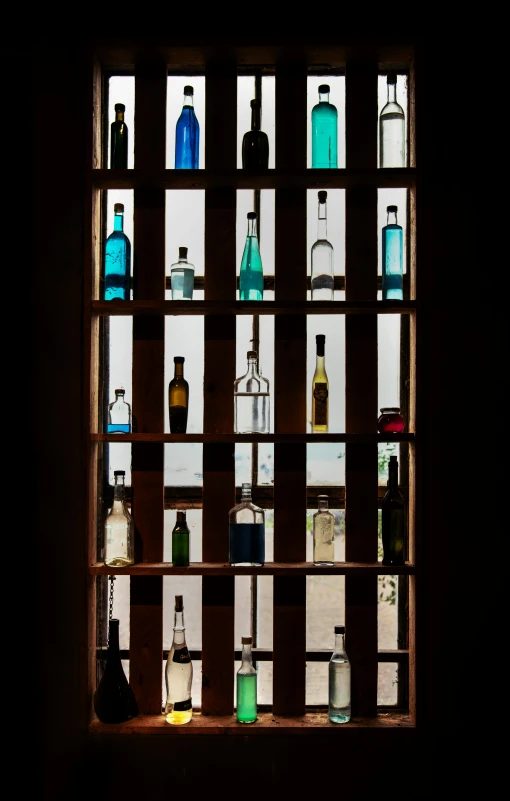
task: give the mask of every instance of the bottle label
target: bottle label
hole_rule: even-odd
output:
[[[192,707],[192,699],[190,698],[183,701],[176,701],[173,705],[173,711],[178,712],[182,712],[190,710]]]
[[[315,384],[313,393],[315,401],[315,405],[314,424],[319,425],[327,425],[328,386],[327,383],[319,382]]]
[[[181,664],[187,663],[191,662],[190,656],[187,647],[175,650],[172,661]]]

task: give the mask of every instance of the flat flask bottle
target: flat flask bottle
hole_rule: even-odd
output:
[[[172,300],[192,300],[194,284],[195,266],[187,261],[188,253],[188,248],[180,246],[178,250],[178,261],[172,264],[170,269],[171,277],[171,296]]]
[[[131,405],[125,401],[125,390],[121,388],[114,389],[115,395],[115,400],[108,405],[108,414],[107,433],[130,433],[132,424],[131,409]]]
[[[264,564],[265,558],[265,515],[263,510],[252,502],[251,489],[251,483],[242,483],[242,501],[229,511],[229,561],[231,565],[244,566],[260,566]]]
[[[338,144],[338,109],[329,101],[330,89],[329,84],[321,84],[318,89],[319,101],[312,109],[311,116],[311,137],[312,159],[312,168],[338,168],[337,156]]]
[[[252,300],[256,301],[263,300],[263,287],[264,283],[263,274],[263,269],[257,233],[257,212],[249,212],[247,215],[247,234],[241,262],[239,280],[239,300]]]
[[[131,243],[124,231],[124,205],[117,202],[114,206],[114,229],[107,238],[105,246],[105,300],[130,300],[131,292]]]
[[[175,595],[173,638],[165,669],[166,699],[164,713],[166,722],[175,725],[182,725],[190,722],[193,714],[191,688],[192,690],[193,667],[186,641],[182,595]]]
[[[318,191],[318,200],[317,238],[311,249],[311,299],[330,301],[334,299],[334,254],[333,247],[327,238],[327,191]]]
[[[313,516],[313,557],[314,565],[321,566],[330,566],[334,565],[334,515],[328,510],[328,495],[318,495],[318,510]]]
[[[395,72],[390,72],[387,76],[387,101],[379,114],[379,155],[381,168],[397,168],[406,166],[405,149],[405,114],[402,106],[398,103],[396,98],[397,76]]]
[[[256,351],[247,351],[247,373],[234,381],[234,433],[257,433],[268,434],[270,430],[270,395],[269,380],[259,374],[257,364],[258,360]]]
[[[398,225],[397,218],[398,207],[390,204],[387,208],[387,225],[382,228],[382,300],[403,300],[403,234],[402,227]]]

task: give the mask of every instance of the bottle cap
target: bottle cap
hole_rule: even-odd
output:
[[[115,111],[125,111],[125,105],[121,103],[118,103],[114,105]]]
[[[398,457],[396,455],[392,455],[391,457],[390,455],[390,462],[393,463],[397,463],[398,461]]]
[[[186,247],[179,247],[179,258],[187,258],[188,248]]]
[[[183,611],[183,596],[181,595],[176,595],[175,598],[175,611],[180,612],[178,611]]]
[[[114,476],[121,475],[125,476],[125,471],[123,470],[118,470],[114,471]]]
[[[192,86],[188,85],[187,84],[184,88],[184,94],[188,95],[192,95],[194,94],[194,90]]]
[[[117,213],[124,212],[124,204],[120,203],[115,203],[114,206],[114,213]]]
[[[334,633],[337,634],[344,634],[345,632],[345,626],[343,625],[335,625],[334,629]]]
[[[395,214],[398,210],[398,207],[395,205],[391,205],[387,206],[387,212],[395,212]]]
[[[318,495],[318,500],[328,500],[328,495],[326,494],[322,494]]]
[[[179,510],[178,512],[177,510],[176,517],[177,521],[183,522],[181,521],[186,521],[186,511],[184,510]]]
[[[255,359],[257,358],[257,354],[256,351],[248,351],[247,354],[247,359]]]
[[[316,334],[316,343],[319,344],[325,344],[325,335],[318,334],[317,336]]]
[[[322,190],[318,192],[318,199],[320,203],[325,203],[327,198],[327,191]]]
[[[252,637],[242,637],[242,644],[252,644]]]
[[[387,78],[387,84],[396,84],[397,82],[397,76],[396,72],[393,72],[393,71],[388,73]]]
[[[400,411],[400,407],[383,407],[380,409],[381,413],[390,412],[395,413],[399,413]]]
[[[330,86],[326,84],[321,84],[318,90],[320,94],[329,93],[330,91]]]
[[[247,214],[247,218],[248,220],[253,219],[257,219],[257,213],[255,212],[248,212]]]
[[[250,102],[250,104],[251,108],[258,107],[262,106],[261,105],[261,101],[257,99],[252,99]]]
[[[174,363],[177,364],[183,364],[185,360],[185,357],[180,356],[176,356],[175,358],[174,356]]]
[[[118,388],[113,391],[117,394],[125,394],[125,389],[123,388]]]

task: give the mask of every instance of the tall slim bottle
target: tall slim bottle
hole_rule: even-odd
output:
[[[256,351],[247,351],[247,373],[234,381],[234,432],[239,433],[269,433],[270,427],[270,395],[269,380],[259,374],[257,366],[258,359]]]
[[[114,206],[114,230],[107,238],[105,246],[105,300],[130,300],[131,296],[131,243],[124,231],[124,205],[117,202]]]
[[[344,639],[345,633],[345,625],[336,625],[334,629],[335,637],[334,651],[329,663],[329,683],[328,716],[331,723],[347,723],[351,718],[351,665],[345,647]]]
[[[125,390],[121,388],[114,389],[115,395],[115,400],[108,405],[108,414],[107,433],[131,433],[131,405],[125,401]]]
[[[188,248],[180,246],[178,250],[178,262],[172,264],[170,269],[171,277],[171,296],[172,300],[192,300],[193,295],[195,266],[187,260]]]
[[[322,494],[318,496],[318,510],[313,516],[313,557],[314,565],[334,565],[334,515],[329,511],[328,504],[328,495]]]
[[[110,130],[110,169],[127,169],[128,165],[128,127],[124,120],[125,105],[118,102],[115,106],[115,120],[111,123]]]
[[[380,167],[385,168],[406,166],[405,151],[405,112],[396,99],[397,74],[391,71],[387,76],[387,101],[379,114],[379,145]]]
[[[242,723],[253,723],[257,718],[257,671],[253,664],[252,652],[251,648],[252,644],[252,637],[242,637],[242,663],[236,675],[236,716],[238,721]]]
[[[229,561],[231,565],[246,566],[260,566],[264,564],[265,558],[265,515],[263,510],[252,502],[251,489],[251,483],[242,483],[242,498],[240,503],[232,508],[229,513]]]
[[[182,110],[176,124],[175,157],[175,169],[198,169],[199,165],[199,150],[200,128],[194,107],[194,88],[187,84],[184,88],[184,97]]]
[[[398,225],[397,218],[398,207],[390,204],[387,208],[387,225],[382,228],[382,300],[403,300],[403,234],[402,227]]]
[[[111,509],[106,518],[104,526],[105,538],[105,555],[104,559],[105,565],[116,567],[122,567],[134,564],[134,523],[131,515],[127,507],[125,496],[125,471],[117,469],[114,473],[114,497]]]
[[[398,485],[398,457],[393,455],[389,458],[387,490],[382,501],[381,514],[383,557],[382,564],[386,566],[405,565],[406,519],[405,502]]]
[[[239,300],[253,300],[257,301],[263,299],[263,270],[257,233],[257,216],[256,212],[249,212],[247,215],[247,234],[240,268],[239,285]]]
[[[119,642],[119,620],[114,618],[109,620],[109,634],[107,659],[103,674],[96,688],[93,699],[95,714],[102,723],[119,723],[132,719],[138,715],[138,709],[135,696],[125,674],[120,657]]]
[[[318,191],[318,200],[317,239],[312,246],[311,251],[311,300],[334,300],[334,268],[333,264],[334,254],[333,247],[327,238],[327,191]]]
[[[251,130],[244,134],[242,144],[242,165],[243,169],[258,169],[263,170],[268,168],[269,152],[269,144],[267,134],[261,130],[261,105],[260,100],[252,99],[250,103],[251,109]]]
[[[177,355],[174,359],[174,378],[169,382],[168,395],[170,432],[178,434],[186,433],[187,425],[189,398],[189,385],[183,374],[183,367],[185,358]]]
[[[172,533],[172,562],[173,566],[189,566],[189,545],[190,533],[186,518],[186,511],[176,511],[176,521]]]
[[[325,335],[319,335],[316,335],[316,365],[312,381],[312,415],[311,420],[312,432],[319,433],[328,433],[329,407],[329,382],[325,365]]]
[[[319,87],[319,103],[313,106],[311,114],[311,135],[312,157],[312,168],[337,168],[338,130],[338,112],[336,106],[329,102],[330,86],[322,83]]]
[[[166,698],[164,713],[166,721],[171,724],[180,725],[188,723],[192,718],[193,713],[191,692],[193,675],[193,667],[186,641],[182,595],[175,595],[173,639],[171,648],[168,654],[165,672]]]

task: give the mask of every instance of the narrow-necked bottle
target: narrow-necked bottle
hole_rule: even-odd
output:
[[[125,495],[125,471],[117,469],[114,473],[114,495],[112,507],[106,518],[104,527],[105,531],[105,565],[116,567],[122,567],[134,564],[134,524],[133,519],[127,507]]]
[[[328,716],[331,723],[347,723],[351,718],[351,666],[344,644],[345,628],[342,624],[334,626],[335,639],[334,650],[329,663],[329,685]]]
[[[261,130],[261,104],[259,99],[252,99],[250,103],[251,109],[251,130],[244,134],[242,144],[242,165],[243,169],[258,169],[262,170],[268,168],[269,154],[269,144],[267,134]]]
[[[130,300],[131,294],[131,243],[124,231],[124,205],[117,202],[114,206],[114,230],[107,238],[105,246],[105,300]]]
[[[171,724],[180,725],[188,723],[192,718],[193,711],[191,694],[193,674],[193,667],[186,641],[182,595],[175,595],[173,639],[171,647],[168,654],[165,672],[166,694],[166,702],[164,712],[166,721]]]
[[[239,300],[253,300],[257,301],[263,299],[263,270],[257,233],[257,216],[256,212],[249,212],[247,215],[247,234],[241,263],[239,281]]]
[[[246,566],[260,566],[265,564],[265,515],[263,510],[252,502],[251,483],[242,483],[242,501],[229,511],[229,561],[231,565]]]
[[[131,433],[131,405],[125,401],[125,389],[121,388],[114,389],[115,395],[115,400],[108,405],[108,414],[107,433]]]
[[[108,652],[106,662],[102,676],[95,691],[93,700],[95,713],[102,723],[119,723],[132,719],[138,715],[138,709],[136,699],[133,690],[128,681],[121,662],[119,646],[119,620],[114,618],[109,620],[109,631]]]
[[[387,490],[382,501],[381,514],[383,557],[382,564],[386,566],[405,565],[406,517],[405,502],[398,485],[398,456],[392,455],[389,460]]]
[[[170,432],[178,434],[186,433],[189,401],[189,385],[183,374],[184,357],[177,355],[174,359],[174,377],[169,383],[168,396]]]
[[[257,671],[253,664],[252,651],[252,637],[242,637],[242,663],[236,675],[236,716],[238,721],[242,723],[251,723],[257,720]]]
[[[311,300],[334,300],[334,253],[332,244],[327,240],[327,191],[318,191],[318,200],[317,239],[312,246],[311,251]]]
[[[390,204],[387,208],[387,225],[382,228],[382,300],[403,300],[403,234],[402,227],[398,225],[397,218],[398,207]]]
[[[115,120],[111,123],[110,130],[110,167],[113,169],[127,169],[128,165],[128,128],[124,119],[125,105],[121,103],[117,103],[114,108],[115,110]]]
[[[315,565],[334,565],[334,515],[329,511],[328,502],[328,495],[322,494],[318,496],[318,510],[313,516],[313,560]]]
[[[270,391],[269,380],[259,374],[257,365],[258,361],[256,351],[247,351],[247,372],[241,377],[236,379],[234,383],[234,432],[239,433],[257,433],[268,434],[270,429]]]
[[[199,165],[199,150],[200,128],[194,107],[194,88],[187,84],[184,88],[184,97],[182,110],[176,124],[175,159],[175,169],[198,169]]]
[[[380,167],[406,167],[405,152],[405,112],[396,99],[397,74],[391,71],[387,76],[387,101],[380,112],[379,119],[380,161]]]
[[[312,168],[337,168],[338,128],[338,112],[336,106],[329,102],[330,86],[326,84],[321,84],[318,89],[319,95],[319,103],[313,106],[311,114],[311,136],[312,158]]]
[[[188,261],[188,248],[180,246],[178,250],[178,262],[172,264],[170,269],[171,273],[171,290],[172,300],[192,300],[193,295],[195,266]]]
[[[329,382],[325,365],[325,335],[319,335],[316,335],[316,365],[312,381],[312,411],[311,422],[312,432],[321,433],[328,433],[329,407]]]
[[[189,566],[189,545],[190,533],[186,518],[186,511],[176,511],[176,521],[172,533],[172,564],[175,566]]]

